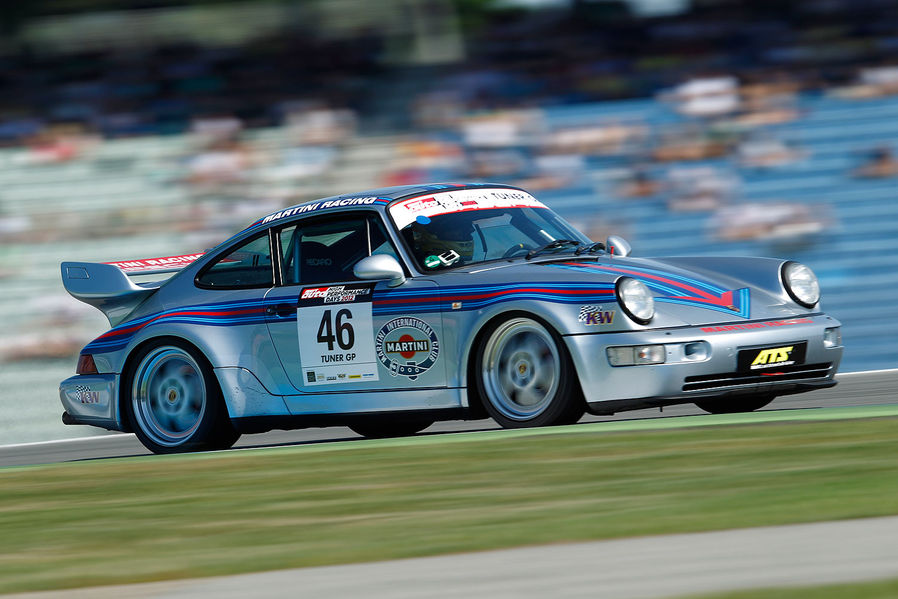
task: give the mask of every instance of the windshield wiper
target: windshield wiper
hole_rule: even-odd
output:
[[[558,249],[572,245],[575,246],[580,246],[581,242],[576,240],[568,239],[557,239],[542,246],[528,252],[525,257],[528,260],[545,251],[550,250]]]
[[[593,253],[597,251],[604,250],[606,249],[604,242],[596,242],[591,244],[578,247],[575,252],[576,255],[579,255],[583,253]]]

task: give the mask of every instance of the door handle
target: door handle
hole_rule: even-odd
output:
[[[266,306],[265,311],[267,315],[271,316],[275,315],[280,316],[289,316],[296,313],[296,306],[289,304],[277,304]]]

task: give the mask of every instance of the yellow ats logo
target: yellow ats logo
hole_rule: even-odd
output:
[[[751,369],[757,369],[772,366],[780,366],[789,365],[795,363],[790,359],[794,346],[781,347],[761,350],[751,364]]]

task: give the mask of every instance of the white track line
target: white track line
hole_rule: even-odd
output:
[[[124,437],[134,437],[134,433],[114,433],[114,434],[72,438],[44,441],[20,443],[16,444],[0,445],[0,450],[27,447],[33,447],[66,443],[72,443],[101,440],[106,439],[116,439]]]

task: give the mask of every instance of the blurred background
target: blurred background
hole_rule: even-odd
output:
[[[483,180],[523,186],[598,241],[613,232],[629,239],[637,256],[695,254],[758,255],[794,258],[811,266],[822,280],[824,309],[842,321],[846,351],[842,372],[898,367],[898,322],[892,302],[898,290],[898,3],[892,0],[295,0],[215,1],[35,0],[0,4],[0,383],[0,444],[96,434],[96,430],[61,425],[57,382],[73,373],[79,348],[109,327],[101,313],[69,297],[60,285],[61,260],[109,261],[197,252],[215,244],[269,211],[319,197],[387,185],[454,180]]]

